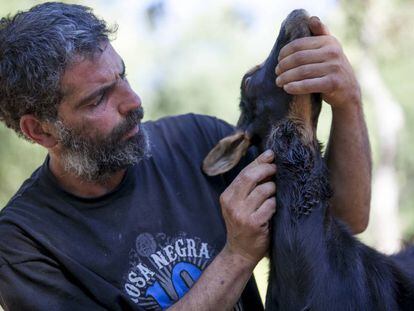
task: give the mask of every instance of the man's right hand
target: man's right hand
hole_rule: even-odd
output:
[[[255,160],[243,169],[221,196],[220,201],[227,231],[227,241],[223,250],[235,255],[240,255],[254,266],[264,257],[268,250],[269,244],[269,222],[276,209],[276,202],[275,198],[276,188],[274,181],[268,181],[276,172],[276,165],[272,163],[274,159],[274,155],[272,151],[268,150],[262,154]]]
[[[273,163],[274,155],[270,150],[270,154],[263,153],[254,161],[243,169],[228,188],[224,191],[220,198],[221,207],[227,230],[227,241],[225,247],[213,260],[187,294],[168,310],[232,310],[239,299],[248,281],[251,277],[254,268],[258,262],[267,252],[269,245],[269,221],[275,211],[276,205],[274,195],[276,191],[274,182],[267,181],[276,173],[276,167]]]

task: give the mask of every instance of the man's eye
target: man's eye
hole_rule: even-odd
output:
[[[127,75],[126,72],[124,72],[120,74],[120,78],[123,80],[126,80]]]
[[[107,92],[103,92],[93,103],[92,106],[98,106],[103,102],[105,98],[105,93]]]

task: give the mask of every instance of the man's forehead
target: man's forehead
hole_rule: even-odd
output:
[[[110,43],[108,43],[100,50],[99,50],[92,55],[79,55],[75,56],[74,60],[69,64],[64,73],[61,80],[61,89],[63,97],[65,98],[76,96],[90,87],[104,83],[118,74],[123,65],[121,57],[119,56]]]

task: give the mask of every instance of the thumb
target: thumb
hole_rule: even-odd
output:
[[[330,35],[330,33],[326,25],[322,23],[320,19],[316,16],[311,16],[309,22],[309,27],[313,35],[317,36],[322,35]]]

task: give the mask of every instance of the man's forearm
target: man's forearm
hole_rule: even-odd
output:
[[[333,118],[330,139],[326,154],[327,163],[330,170],[330,180],[334,190],[334,195],[331,201],[333,213],[349,224],[354,233],[362,232],[368,224],[371,186],[371,159],[369,141],[362,111],[360,89],[351,65],[344,53],[339,41],[331,35],[327,27],[316,17],[311,17],[309,21],[309,27],[313,35],[312,37],[298,39],[293,41],[282,48],[279,54],[279,62],[276,68],[277,79],[276,84],[292,95],[303,95],[313,93],[321,93],[322,99],[332,106]]]
[[[359,233],[365,230],[368,223],[371,193],[371,168],[372,170],[370,145],[360,99],[356,99],[355,102],[345,105],[340,108],[333,108],[333,112],[331,132],[326,155],[328,166],[330,170],[330,180],[334,190],[334,194],[331,200],[332,211],[334,215],[340,218],[350,226],[354,233]]]
[[[255,265],[253,263],[242,256],[232,253],[225,247],[205,270],[191,289],[186,293],[184,297],[167,310],[173,311],[178,310],[196,310],[200,311],[231,310],[237,302],[240,297],[245,286],[252,274]]]
[[[201,276],[189,291],[175,304],[168,310],[194,310],[201,311],[230,310],[234,307],[241,295],[256,265],[266,253],[269,247],[270,237],[268,224],[276,209],[275,193],[276,189],[274,181],[265,181],[276,173],[276,167],[273,163],[274,155],[272,151],[268,150],[259,156],[242,170],[220,196],[220,203],[227,233],[227,241],[223,249],[203,272]]]

